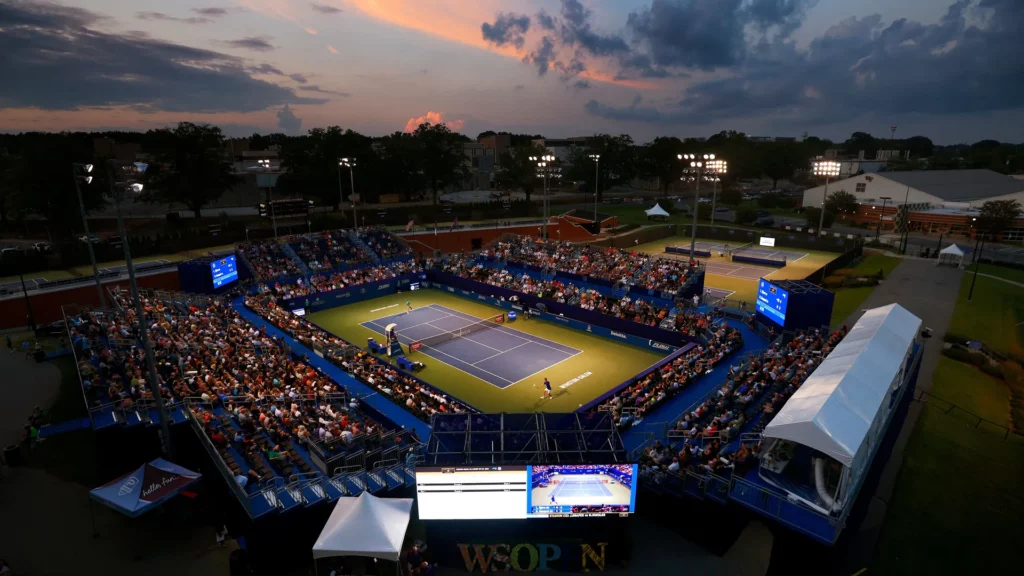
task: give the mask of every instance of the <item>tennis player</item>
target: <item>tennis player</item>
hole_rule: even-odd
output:
[[[413,310],[411,303],[411,301],[407,301],[406,303],[407,309],[407,314],[412,312]]]
[[[543,394],[541,398],[544,399],[552,399],[552,388],[549,380],[545,377],[543,386],[544,386]]]

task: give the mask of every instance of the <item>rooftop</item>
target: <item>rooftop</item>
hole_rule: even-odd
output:
[[[1024,181],[986,169],[967,169],[963,170],[934,170],[881,172],[876,175],[924,192],[945,201],[958,201],[967,202],[1011,194],[1024,191]]]

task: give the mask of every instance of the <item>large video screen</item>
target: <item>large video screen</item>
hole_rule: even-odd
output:
[[[210,263],[210,267],[212,275],[213,288],[217,289],[238,280],[238,273],[235,255],[230,255],[214,261]]]
[[[759,279],[759,283],[756,306],[757,311],[762,313],[781,326],[785,325],[786,314],[788,303],[789,292],[763,279]]]
[[[419,519],[428,520],[485,519],[518,519],[527,518],[624,516],[635,512],[637,464],[608,465],[485,466],[418,467],[416,473]]]

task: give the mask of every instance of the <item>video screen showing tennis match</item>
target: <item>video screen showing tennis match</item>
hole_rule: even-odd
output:
[[[529,517],[560,515],[600,515],[613,514],[626,515],[635,512],[635,480],[637,473],[637,464],[617,464],[613,465],[549,465],[529,467],[531,489],[528,496]]]

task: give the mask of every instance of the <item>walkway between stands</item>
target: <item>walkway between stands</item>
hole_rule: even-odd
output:
[[[311,365],[321,370],[337,383],[345,387],[363,403],[377,410],[396,424],[408,430],[414,430],[422,442],[426,442],[430,433],[430,428],[426,423],[413,416],[380,392],[359,381],[328,360],[317,355],[310,349],[248,309],[244,305],[243,300],[240,296],[233,301],[232,305],[244,319],[258,328],[266,328],[268,334],[282,338],[293,352],[307,355]]]
[[[631,452],[645,441],[645,432],[654,432],[661,435],[657,439],[664,441],[664,430],[661,430],[661,425],[673,420],[689,407],[702,399],[709,393],[723,384],[729,368],[745,355],[766,348],[768,343],[764,338],[749,329],[741,322],[731,319],[728,325],[739,330],[743,338],[743,346],[722,360],[710,373],[701,376],[690,386],[681,392],[658,406],[645,416],[644,420],[621,435],[627,452]]]

